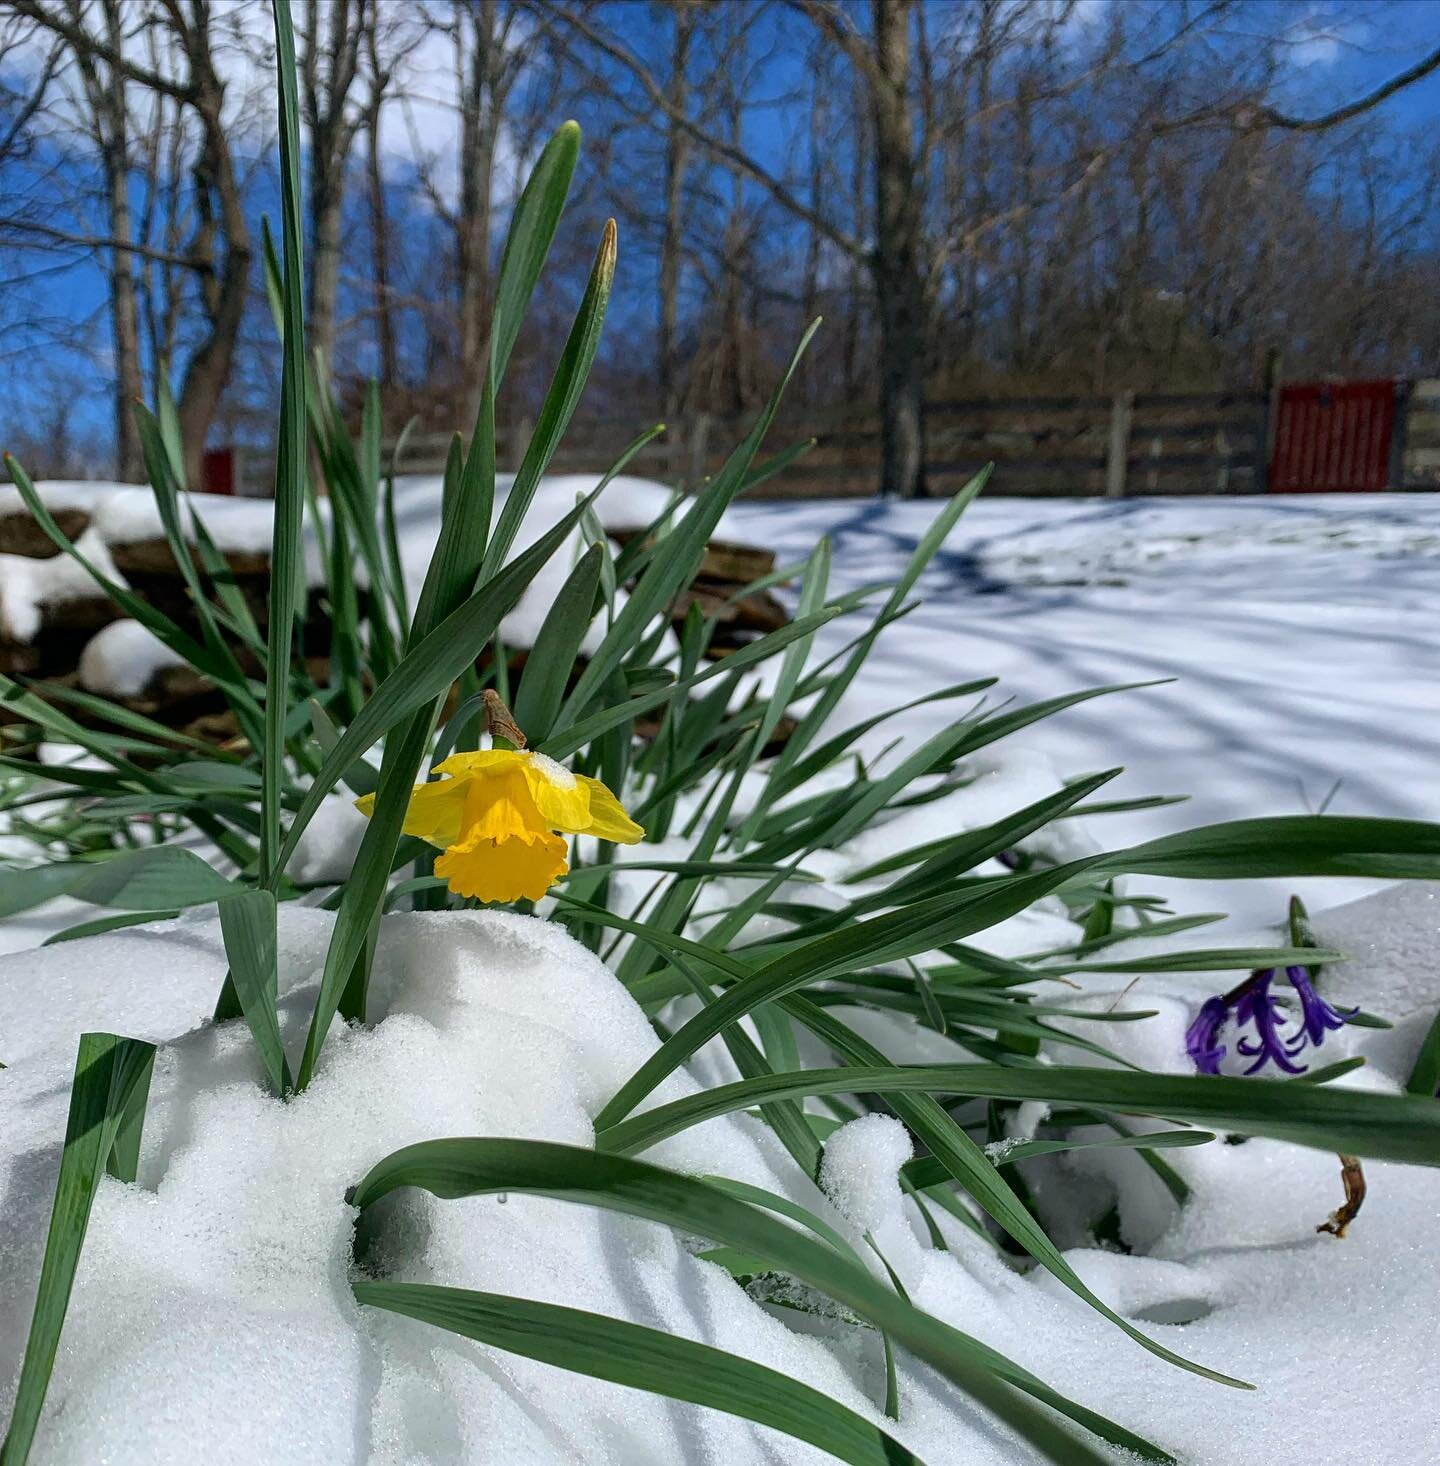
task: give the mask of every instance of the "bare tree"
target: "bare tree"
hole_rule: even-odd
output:
[[[673,28],[668,95],[670,110],[665,123],[664,210],[659,269],[659,329],[657,347],[657,369],[662,406],[666,417],[673,417],[678,410],[680,393],[677,354],[685,182],[690,150],[690,135],[674,121],[674,114],[685,115],[688,105],[690,58],[695,25],[695,8],[690,0],[672,0],[670,7]]]
[[[4,152],[16,146],[41,114],[50,82],[59,83],[47,121],[52,128],[75,127],[93,151],[99,167],[100,226],[87,241],[83,227],[61,228],[9,198],[3,227],[7,233],[50,247],[74,246],[94,253],[106,273],[111,332],[112,390],[117,472],[122,479],[139,479],[143,468],[132,405],[142,392],[138,301],[131,201],[130,106],[124,69],[106,62],[91,46],[71,48],[60,37],[52,37],[40,78],[7,119]],[[61,13],[82,32],[93,22],[96,41],[118,54],[125,43],[120,0],[99,0],[95,7],[67,0]],[[41,18],[21,12],[22,18],[39,32],[46,30]]]
[[[230,371],[246,301],[252,255],[251,237],[225,109],[226,85],[218,56],[222,27],[211,0],[155,0],[151,3],[100,0],[104,27],[91,25],[92,7],[84,0],[10,0],[13,9],[65,44],[81,71],[91,70],[113,132],[113,111],[131,88],[174,102],[194,123],[195,139],[187,161],[195,222],[179,259],[196,283],[201,317],[200,330],[187,359],[176,401],[186,449],[186,472],[192,482],[199,482],[206,437]],[[155,247],[135,241],[128,229],[103,241],[118,254],[153,253]],[[133,277],[129,265],[112,273],[111,287],[127,297]],[[158,40],[148,60],[134,43],[134,38],[151,31]],[[128,305],[121,305],[127,318],[116,340],[117,352],[132,339]],[[118,169],[127,138],[109,144]],[[112,197],[112,210],[122,206],[118,186]]]
[[[491,256],[497,158],[511,94],[524,71],[534,46],[537,20],[511,0],[458,0],[453,4],[428,7],[424,13],[431,30],[446,37],[451,44],[459,119],[458,177],[452,193],[444,176],[448,160],[416,156],[421,184],[432,208],[450,234],[458,305],[458,327],[453,340],[441,343],[460,387],[462,411],[469,417],[477,410],[484,377],[482,354],[488,339],[492,309]]]
[[[299,32],[300,106],[309,141],[306,157],[308,180],[309,250],[307,260],[307,321],[311,345],[330,370],[334,356],[342,224],[349,159],[363,115],[351,98],[364,49],[374,50],[375,13],[373,0],[312,0],[301,9]]]
[[[867,269],[878,305],[882,430],[881,491],[906,495],[923,492],[923,286],[918,248],[921,195],[913,110],[910,35],[916,10],[914,0],[871,0],[872,34],[866,35],[856,25],[848,10],[827,0],[795,0],[800,10],[849,60],[868,103],[874,136],[875,240],[871,243],[828,211],[812,207],[790,181],[769,169],[724,132],[709,131],[676,106],[641,57],[581,11],[567,9],[554,12],[557,21],[637,79],[657,112],[689,135],[711,158],[761,189],[788,214],[813,226],[834,250]]]
[[[924,374],[924,287],[920,271],[921,195],[914,138],[915,122],[911,99],[911,36],[915,0],[872,0],[873,43],[868,47],[853,31],[832,19],[833,11],[817,11],[868,83],[875,130],[876,237],[870,263],[875,280],[881,343],[881,493],[909,497],[925,494]]]
[[[177,408],[185,446],[187,478],[198,485],[208,431],[228,379],[246,301],[252,258],[252,244],[243,197],[224,114],[226,86],[216,62],[217,35],[211,0],[190,0],[188,11],[180,0],[163,0],[163,11],[184,64],[183,80],[170,89],[188,103],[199,122],[200,143],[191,167],[198,223],[186,249],[198,279],[205,329],[188,360],[177,396]]]
[[[371,354],[397,405],[435,417],[476,406],[492,309],[496,219],[555,95],[583,120],[591,146],[571,217],[621,213],[631,242],[624,284],[654,340],[617,354],[615,403],[730,410],[746,407],[798,321],[820,311],[839,319],[801,381],[806,405],[879,411],[882,488],[901,495],[925,490],[927,397],[955,390],[1214,386],[1246,379],[1276,344],[1292,367],[1385,371],[1424,367],[1440,333],[1433,213],[1440,202],[1440,149],[1423,137],[1405,144],[1384,103],[1440,66],[1434,50],[1362,95],[1311,110],[1277,104],[1295,70],[1280,22],[1241,47],[1224,22],[1253,12],[1239,0],[1081,10],[1077,0],[650,0],[310,0],[299,16],[311,242],[308,287],[315,340],[344,374]],[[140,470],[129,405],[174,363],[192,475],[217,410],[247,432],[243,406],[274,390],[262,368],[262,316],[251,270],[252,172],[271,167],[270,144],[233,93],[268,60],[241,7],[215,0],[0,0],[0,258],[8,363],[22,338],[59,345],[81,361],[45,379],[74,382],[103,364],[122,472]],[[540,300],[512,372],[512,402],[539,394],[534,347],[566,326],[565,292]],[[103,283],[103,307],[85,312],[58,302],[57,271]],[[347,209],[367,221],[369,260],[344,246]],[[344,325],[351,298],[374,326]],[[391,133],[410,129],[410,162]]]
[[[375,7],[363,32],[362,68],[366,88],[359,119],[365,136],[365,201],[371,241],[371,307],[375,328],[380,387],[389,389],[398,381],[399,371],[390,257],[390,227],[386,196],[382,131],[385,116],[394,98],[399,68],[424,38],[424,28],[411,13],[392,7],[381,7],[376,0],[370,0]]]

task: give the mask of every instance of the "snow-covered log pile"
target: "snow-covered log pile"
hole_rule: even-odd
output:
[[[82,565],[54,545],[13,487],[0,488],[0,672],[100,695],[193,736],[221,742],[238,732],[222,698],[211,685],[105,595]],[[146,487],[103,483],[45,482],[36,487],[59,528],[101,573],[201,638],[186,574],[167,540],[154,494]],[[779,600],[767,590],[742,592],[775,568],[775,554],[734,541],[734,528],[709,546],[692,587],[676,599],[670,614],[678,627],[693,604],[721,625],[711,655],[734,649],[789,619]],[[229,580],[263,633],[268,617],[272,502],[195,494],[181,505],[184,528],[197,568],[203,563],[194,524],[198,521],[225,562]],[[417,595],[439,528],[440,480],[416,477],[397,481],[396,536],[410,600]],[[670,491],[658,484],[620,476],[597,502],[597,516],[614,550],[643,536],[670,499]],[[505,644],[516,667],[522,666],[545,612],[584,545],[578,534],[571,553],[552,560],[503,627]],[[312,589],[303,643],[317,682],[327,679],[331,632],[324,545],[307,529],[306,576]],[[518,544],[522,549],[594,485],[588,477],[562,476],[545,481],[521,529]],[[232,648],[245,671],[259,673],[251,655],[238,641]],[[363,566],[353,569],[360,597],[367,595]],[[0,705],[0,723],[16,719]]]
[[[86,641],[120,613],[81,566],[60,551],[31,516],[13,488],[0,488],[0,673],[33,675],[72,670]],[[60,529],[105,573],[114,573],[105,545],[92,526],[93,511],[105,486],[58,481],[45,485],[45,502]]]

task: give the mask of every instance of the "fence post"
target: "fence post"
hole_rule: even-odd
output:
[[[710,423],[710,414],[706,412],[697,412],[691,421],[689,439],[689,458],[687,480],[691,489],[697,489],[705,475],[705,471]]]
[[[522,418],[513,422],[511,430],[508,457],[512,472],[518,473],[533,433],[533,422],[528,418]]]
[[[1266,494],[1269,490],[1270,461],[1274,446],[1274,435],[1278,421],[1281,366],[1282,359],[1278,348],[1272,347],[1267,349],[1262,370],[1261,387],[1262,403],[1257,430],[1257,444],[1251,492]]]
[[[1112,498],[1125,497],[1130,436],[1135,396],[1133,391],[1128,390],[1116,394],[1112,401],[1109,428],[1106,469],[1106,496]]]
[[[1217,494],[1229,493],[1230,479],[1230,446],[1228,437],[1223,427],[1216,429],[1214,445],[1217,462],[1217,471],[1216,490]]]
[[[1409,404],[1413,383],[1407,379],[1396,380],[1394,389],[1395,397],[1391,445],[1387,476],[1387,490],[1392,491],[1406,489],[1406,456],[1408,432]]]

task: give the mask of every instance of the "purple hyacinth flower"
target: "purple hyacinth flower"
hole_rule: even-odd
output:
[[[1314,988],[1307,970],[1299,965],[1286,968],[1286,975],[1299,998],[1301,1006],[1301,1023],[1305,1035],[1311,1045],[1317,1047],[1322,1046],[1326,1032],[1338,1030],[1354,1017],[1358,1009],[1352,1009],[1347,1013],[1342,1013],[1319,996]]]
[[[1200,1074],[1218,1075],[1228,1049],[1218,1039],[1232,1015],[1238,1027],[1252,1029],[1254,1034],[1237,1038],[1235,1051],[1253,1061],[1245,1071],[1246,1076],[1257,1072],[1269,1062],[1290,1075],[1305,1074],[1307,1067],[1294,1061],[1307,1047],[1320,1048],[1327,1034],[1344,1026],[1358,1010],[1342,1013],[1317,994],[1306,968],[1292,965],[1284,972],[1301,1005],[1295,1027],[1287,1031],[1287,1011],[1270,990],[1277,975],[1276,969],[1257,970],[1229,993],[1207,999],[1186,1033],[1186,1051]]]
[[[1223,997],[1215,996],[1206,1000],[1197,1016],[1186,1031],[1186,1046],[1189,1057],[1201,1074],[1220,1075],[1220,1062],[1228,1051],[1218,1040],[1229,1014],[1228,1004]]]
[[[1236,1046],[1240,1054],[1254,1058],[1254,1062],[1244,1071],[1246,1075],[1254,1074],[1268,1062],[1293,1075],[1305,1073],[1305,1066],[1293,1063],[1293,1058],[1306,1044],[1305,1030],[1287,1039],[1281,1032],[1285,1019],[1283,1010],[1271,994],[1270,987],[1276,974],[1273,968],[1255,973],[1238,998],[1235,1008],[1236,1022],[1241,1025],[1254,1025],[1255,1039],[1238,1038]]]

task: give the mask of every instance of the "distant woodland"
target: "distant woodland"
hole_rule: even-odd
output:
[[[1384,84],[1302,108],[1296,77],[1323,63],[1349,15],[1246,0],[617,0],[334,0],[296,6],[305,148],[308,331],[346,401],[376,377],[392,428],[413,414],[429,427],[469,426],[506,216],[528,163],[558,121],[574,116],[586,133],[580,188],[556,250],[555,278],[520,348],[507,413],[533,412],[604,218],[618,218],[622,260],[604,351],[584,410],[633,422],[700,410],[728,415],[755,406],[809,318],[828,318],[792,394],[791,416],[865,410],[882,424],[876,477],[895,493],[919,487],[927,400],[1021,391],[1098,393],[1253,386],[1278,353],[1288,374],[1423,374],[1440,360],[1440,130],[1399,126],[1385,102],[1440,66],[1440,53],[1400,57]],[[272,41],[264,6],[215,0],[2,0],[0,23],[0,365],[5,439],[40,473],[144,475],[128,406],[169,376],[193,456],[209,441],[266,442],[279,373],[261,267],[261,216],[277,214]]]

